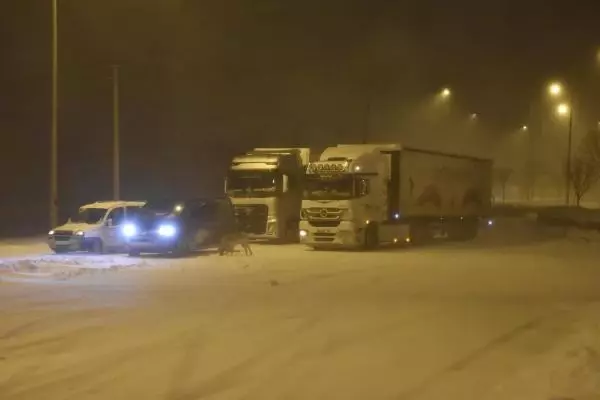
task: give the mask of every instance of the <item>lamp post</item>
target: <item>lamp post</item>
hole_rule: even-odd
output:
[[[557,113],[562,116],[568,116],[569,119],[568,124],[568,134],[567,157],[566,163],[565,194],[565,200],[567,207],[570,203],[571,179],[571,170],[572,136],[573,112],[572,107],[564,103],[557,106]]]
[[[52,88],[51,111],[51,134],[50,157],[50,191],[49,195],[50,229],[58,225],[58,0],[52,0]]]

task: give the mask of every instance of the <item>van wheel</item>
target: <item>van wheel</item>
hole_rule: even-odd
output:
[[[104,245],[101,239],[96,239],[92,244],[92,253],[97,254],[104,254],[105,250]]]

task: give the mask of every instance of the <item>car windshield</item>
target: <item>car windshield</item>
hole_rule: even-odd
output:
[[[304,199],[317,200],[348,199],[354,197],[354,179],[352,175],[342,175],[326,176],[316,175],[307,177],[304,193]]]
[[[281,175],[274,171],[230,171],[227,178],[227,194],[232,197],[267,197],[274,196],[278,191],[278,177]]]
[[[72,218],[72,222],[80,223],[93,224],[97,224],[102,220],[106,213],[108,209],[98,208],[83,208],[79,210],[77,215]]]
[[[182,204],[182,202],[174,200],[168,199],[160,199],[156,200],[148,201],[141,210],[138,214],[144,215],[148,212],[159,214],[168,214],[173,212],[176,210],[176,206]]]

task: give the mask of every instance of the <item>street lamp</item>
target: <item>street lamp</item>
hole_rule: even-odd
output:
[[[551,83],[548,87],[548,93],[553,97],[557,97],[561,95],[563,91],[563,87],[562,84],[555,82],[553,83]]]
[[[569,119],[568,124],[568,143],[567,150],[566,173],[566,189],[565,187],[566,192],[565,199],[567,207],[570,202],[571,171],[571,159],[572,137],[573,109],[567,104],[563,103],[558,105],[556,111],[561,116],[568,116]]]

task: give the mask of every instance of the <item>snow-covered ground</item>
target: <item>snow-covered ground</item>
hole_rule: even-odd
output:
[[[503,219],[474,242],[363,252],[312,252],[300,246],[254,246],[255,256],[222,256],[206,253],[183,259],[75,255],[53,256],[40,244],[15,243],[0,261],[0,370],[0,400],[8,399],[501,399],[594,399],[600,397],[600,239],[585,232],[541,231],[529,222]]]

